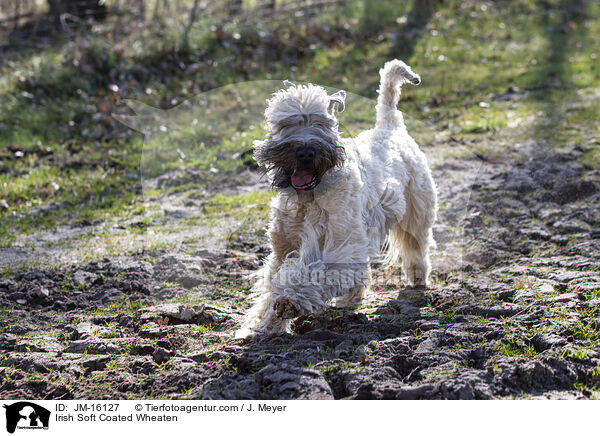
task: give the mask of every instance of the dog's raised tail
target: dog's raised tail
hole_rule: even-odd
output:
[[[397,107],[401,92],[401,86],[407,82],[415,85],[419,85],[421,80],[419,75],[413,72],[411,68],[403,62],[397,59],[388,61],[380,71],[380,81],[379,94],[376,109],[376,123],[377,127],[387,127],[391,128],[398,124],[402,119],[397,111]]]

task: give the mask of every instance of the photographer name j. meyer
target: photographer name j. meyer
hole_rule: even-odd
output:
[[[287,405],[271,405],[263,403],[253,404],[241,404],[219,405],[205,404],[197,405],[162,404],[140,403],[136,404],[134,413],[125,413],[121,410],[118,403],[104,403],[100,404],[77,404],[73,406],[64,404],[55,404],[55,419],[59,422],[178,422],[178,414],[183,413],[188,414],[195,413],[218,412],[248,413],[259,412],[273,414],[287,411]]]

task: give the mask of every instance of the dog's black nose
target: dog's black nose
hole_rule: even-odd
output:
[[[300,160],[311,160],[315,157],[315,152],[313,148],[307,147],[303,147],[299,149],[298,149],[296,153],[297,159]]]

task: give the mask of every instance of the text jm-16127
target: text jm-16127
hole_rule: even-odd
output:
[[[74,411],[79,412],[117,412],[119,408],[119,403],[95,403],[93,404],[76,404]]]

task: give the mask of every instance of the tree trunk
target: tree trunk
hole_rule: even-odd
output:
[[[59,23],[61,14],[69,14],[81,18],[92,18],[98,20],[106,19],[107,9],[101,0],[48,0],[50,11],[50,15],[55,18],[55,22]]]

